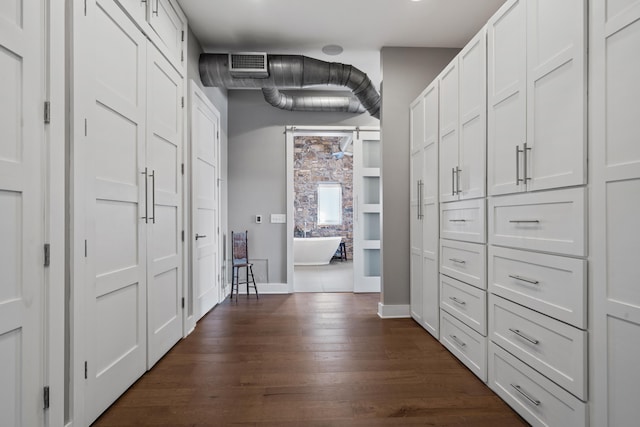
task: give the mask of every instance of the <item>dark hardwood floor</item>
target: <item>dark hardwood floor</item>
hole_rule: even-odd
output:
[[[204,317],[190,336],[176,345],[155,367],[132,386],[121,398],[96,421],[95,426],[306,426],[519,426],[527,424],[424,330],[411,319],[381,319],[376,315],[378,294],[319,294],[263,295],[258,299],[241,296],[237,305],[226,300]]]

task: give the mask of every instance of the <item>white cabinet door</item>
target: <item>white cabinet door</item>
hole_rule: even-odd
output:
[[[182,113],[181,100],[183,91],[182,79],[169,63],[154,46],[148,44],[147,79],[147,128],[146,142],[148,181],[151,190],[147,192],[147,201],[152,219],[149,224],[147,235],[148,242],[147,261],[147,314],[148,368],[152,367],[182,336],[182,239],[182,173],[181,169],[183,149],[182,142]]]
[[[458,170],[456,174],[457,191],[461,200],[482,197],[486,195],[486,97],[486,31],[484,27],[467,45],[458,56],[459,70],[459,111],[459,149]]]
[[[183,44],[187,27],[187,23],[186,18],[177,3],[172,0],[146,0],[149,2],[148,13],[148,22],[151,30],[149,36],[151,40],[170,61],[179,72],[183,69],[184,59]]]
[[[527,2],[527,151],[524,155],[527,162],[525,179],[528,191],[584,184],[586,180],[586,28],[586,0],[568,0],[559,2],[555,0],[535,0]]]
[[[412,152],[411,158],[410,201],[410,273],[411,287],[410,285],[411,316],[420,323],[422,319],[422,274],[423,232],[422,200],[423,166],[423,153],[422,149]]]
[[[41,1],[26,0],[21,2],[1,2],[0,7],[0,244],[0,402],[1,425],[9,426],[36,426],[45,424],[42,408],[43,366],[43,318],[44,272],[42,255],[44,240],[43,228],[44,222],[43,193],[44,137],[42,131],[42,107],[44,89],[40,83],[44,81],[42,21],[44,14]]]
[[[440,201],[445,202],[454,200],[458,200],[458,192],[456,184],[456,172],[458,167],[459,107],[459,86],[457,57],[444,69],[440,76],[440,100],[439,104],[440,116],[440,141],[439,145],[440,183]]]
[[[488,33],[488,166],[487,178],[488,194],[495,195],[524,191],[524,186],[521,180],[523,169],[521,151],[526,140],[526,2],[522,0],[509,0],[487,23]]]
[[[624,426],[637,424],[640,417],[637,388],[640,378],[637,361],[640,350],[640,261],[640,235],[638,221],[640,214],[640,145],[637,140],[640,133],[640,54],[640,0],[624,1],[602,0],[590,2],[590,113],[589,158],[591,201],[589,216],[590,230],[589,288],[591,297],[590,337],[592,344],[589,362],[593,375],[589,377],[592,425]]]
[[[146,233],[152,206],[145,204],[145,172],[147,40],[114,2],[105,0],[87,3],[87,17],[78,24],[89,37],[83,38],[85,49],[74,54],[83,56],[84,72],[81,77],[88,79],[80,97],[86,104],[86,111],[79,112],[86,115],[86,138],[79,142],[87,148],[85,189],[86,211],[86,236],[85,319],[75,319],[85,330],[84,341],[86,356],[85,424],[89,424],[146,371],[147,353],[147,322]]]
[[[424,99],[422,93],[410,106],[410,149],[411,153],[422,148],[424,144],[425,135],[424,110]]]

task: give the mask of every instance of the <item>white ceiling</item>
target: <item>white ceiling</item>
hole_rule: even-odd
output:
[[[190,26],[206,52],[249,51],[262,51],[270,53],[301,54],[325,60],[351,64],[363,70],[378,84],[380,77],[379,52],[382,47],[462,47],[506,0],[424,0],[417,2],[405,0],[178,0],[188,18]],[[344,52],[336,56],[327,56],[320,51],[326,44],[336,44],[344,47]]]

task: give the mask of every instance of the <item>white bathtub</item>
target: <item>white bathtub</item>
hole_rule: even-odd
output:
[[[341,237],[312,237],[308,238],[294,238],[294,265],[325,265],[329,263],[337,250],[342,239]]]

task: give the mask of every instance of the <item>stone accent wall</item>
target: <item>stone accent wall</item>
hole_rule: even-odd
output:
[[[317,237],[342,236],[347,250],[347,256],[349,260],[353,260],[353,157],[345,155],[342,159],[337,159],[331,154],[340,150],[340,137],[304,136],[297,136],[294,140],[294,185],[295,237],[303,237],[306,223],[306,237]],[[337,226],[317,226],[317,187],[320,182],[342,183],[342,225]]]

